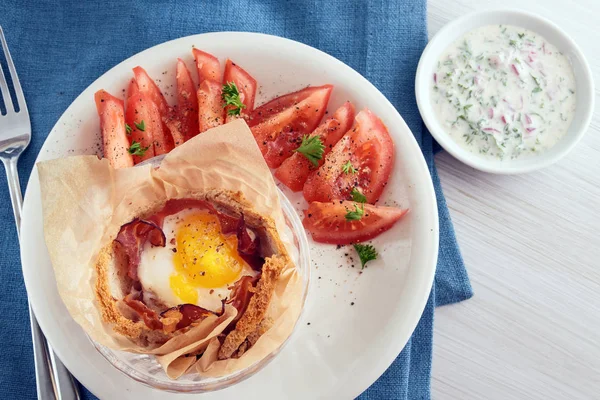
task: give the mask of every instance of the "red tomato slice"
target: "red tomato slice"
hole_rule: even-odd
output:
[[[222,104],[223,102],[221,97],[222,87],[220,83],[215,82],[208,80],[204,80],[200,85],[197,94],[199,115],[198,113],[199,133],[203,132],[209,129],[223,124],[223,116],[224,116]]]
[[[274,175],[284,184],[295,192],[301,191],[311,171],[315,170],[324,163],[325,156],[330,152],[333,147],[351,127],[354,120],[354,106],[349,101],[336,110],[332,117],[328,119],[313,132],[310,136],[320,136],[325,147],[323,157],[316,168],[303,154],[295,153],[283,162],[280,167],[276,170]]]
[[[291,156],[300,143],[303,136],[313,132],[320,122],[326,110],[333,86],[328,84],[317,88],[310,87],[272,101],[256,109],[250,118],[253,123],[251,130],[268,166],[273,169],[279,167],[284,160]],[[258,124],[254,124],[257,120],[263,120]],[[284,103],[288,107],[282,107]],[[264,119],[265,114],[269,117]]]
[[[133,69],[134,75],[140,92],[151,99],[157,106],[161,115],[166,117],[169,113],[169,106],[165,98],[160,90],[156,84],[142,67],[138,66]]]
[[[311,233],[313,240],[323,243],[336,244],[342,245],[361,242],[372,239],[393,226],[409,210],[392,207],[377,206],[349,201],[327,203],[315,202],[310,204],[308,209],[304,211],[303,226]],[[347,213],[364,206],[364,214],[361,219],[349,221],[345,218]]]
[[[127,152],[130,145],[126,134],[124,112],[124,105],[123,101],[111,95],[104,90],[100,90],[94,94],[98,114],[100,118],[100,124],[102,136],[103,149],[104,157],[108,159],[112,167],[117,168],[124,168],[134,166],[132,156]]]
[[[185,142],[185,128],[183,125],[183,123],[177,107],[170,109],[169,115],[163,121],[163,132],[170,132],[170,134],[166,134],[167,137],[171,136],[171,146],[174,147],[181,145]]]
[[[163,154],[162,151],[170,151],[174,146],[174,141],[167,123],[168,121],[172,120],[172,110],[165,98],[156,84],[142,67],[138,66],[132,69],[138,86],[139,92],[156,105],[159,113],[160,119],[163,125],[163,129],[158,132],[153,132],[155,142],[159,143],[162,146],[160,154],[155,148],[156,155]],[[179,137],[180,134],[176,132],[175,136]],[[161,133],[164,137],[160,137]]]
[[[136,93],[134,89],[130,88],[129,92],[135,94],[127,99],[127,106],[125,120],[132,130],[130,137],[132,141],[138,142],[142,148],[148,148],[143,156],[132,156],[135,164],[159,154],[165,154],[173,148],[165,141],[165,137],[161,116],[157,106],[150,98],[146,96],[140,91]],[[140,129],[142,126],[142,120],[144,130]]]
[[[140,94],[139,93],[139,88],[135,79],[136,78],[132,78],[130,81],[126,94],[126,98],[128,98],[134,95]]]
[[[221,83],[221,74],[220,63],[218,59],[212,55],[195,48],[193,48],[192,52],[195,59],[199,78],[199,82],[201,83],[205,80],[209,80],[211,81]]]
[[[178,59],[176,72],[177,90],[177,119],[179,123],[179,129],[176,131],[182,134],[176,138],[174,134],[175,147],[183,142],[198,134],[199,130],[198,125],[198,98],[196,92],[196,86],[193,81],[190,73],[185,63],[180,59]]]
[[[223,82],[224,85],[231,82],[235,83],[240,94],[240,98],[245,107],[242,111],[244,114],[248,114],[252,112],[254,106],[255,96],[257,88],[257,82],[253,77],[240,67],[229,59],[227,59],[225,67]],[[227,109],[233,107],[231,106],[225,109],[226,116],[225,116],[227,123],[237,117],[228,115],[227,114]]]
[[[324,202],[350,199],[352,189],[357,188],[367,199],[367,203],[375,203],[379,198],[388,181],[394,162],[394,144],[385,126],[378,117],[368,109],[364,109],[356,116],[356,126],[339,141],[325,159],[325,163],[316,171],[311,173],[305,183],[303,192],[305,198],[308,202],[319,201]],[[349,160],[356,173],[345,173],[342,168]]]
[[[278,97],[262,105],[249,114],[248,119],[248,125],[251,127],[257,125],[279,113],[297,104],[323,89],[323,87],[306,87],[304,89]]]

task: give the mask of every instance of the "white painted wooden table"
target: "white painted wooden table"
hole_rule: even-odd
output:
[[[432,381],[432,398],[440,399],[600,399],[600,0],[565,1],[561,0],[428,0],[429,33],[431,37],[448,21],[472,11],[500,7],[514,7],[535,12],[557,23],[578,43],[591,65],[596,85],[596,110],[590,129],[579,145],[564,159],[557,164],[541,171],[517,176],[497,176],[480,172],[464,165],[446,153],[437,156],[436,161],[459,241],[475,293],[473,298],[463,303],[436,309]]]

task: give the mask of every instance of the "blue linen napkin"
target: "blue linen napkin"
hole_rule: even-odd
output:
[[[440,250],[435,283],[422,318],[411,339],[393,364],[380,379],[361,395],[360,399],[426,399],[430,397],[430,375],[434,306],[457,302],[471,297],[472,292],[458,247],[434,163],[432,137],[424,128],[414,98],[414,79],[418,60],[427,41],[426,18],[426,0],[364,1],[331,0],[327,1],[233,0],[225,2],[205,2],[194,0],[171,2],[133,0],[126,2],[107,0],[100,2],[60,1],[39,1],[26,6],[18,0],[4,0],[0,18],[29,106],[33,135],[31,144],[21,159],[19,171],[22,185],[26,183],[40,148],[55,122],[77,95],[100,75],[129,56],[154,45],[179,37],[206,32],[231,30],[261,32],[297,40],[329,53],[354,68],[374,84],[396,107],[411,129],[420,145],[431,172],[438,201],[440,224]],[[19,249],[6,182],[4,175],[0,179],[0,219],[4,222],[0,228],[0,283],[0,310],[11,310],[3,315],[2,338],[4,353],[0,360],[0,398],[35,399],[35,383],[25,290],[20,267]],[[89,392],[84,391],[84,398],[95,398]]]

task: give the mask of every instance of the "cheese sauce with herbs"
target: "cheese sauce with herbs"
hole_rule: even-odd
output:
[[[575,80],[572,68],[567,58],[541,36],[529,30],[509,25],[490,25],[473,30],[451,45],[442,56],[433,75],[432,97],[438,120],[455,141],[462,147],[485,158],[507,160],[539,153],[552,147],[565,135],[571,123],[576,106],[575,93]]]

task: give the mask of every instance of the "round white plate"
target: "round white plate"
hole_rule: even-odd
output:
[[[260,34],[235,32],[204,34],[182,38],[153,47],[126,60],[106,73],[88,87],[70,106],[55,125],[39,154],[38,161],[99,151],[99,125],[93,98],[94,92],[103,88],[116,95],[122,95],[132,74],[131,68],[141,65],[156,79],[171,103],[176,57],[184,58],[193,72],[192,45],[207,51],[223,60],[229,56],[259,81],[257,104],[276,96],[311,85],[330,83],[335,86],[330,102],[330,111],[350,99],[358,110],[368,106],[388,127],[396,145],[396,162],[391,181],[382,198],[382,204],[410,207],[410,213],[390,230],[372,241],[382,256],[361,273],[359,261],[352,248],[311,243],[312,278],[305,310],[292,339],[275,360],[251,378],[224,390],[201,395],[203,399],[223,398],[280,399],[354,398],[367,388],[386,370],[403,348],[419,320],[429,295],[434,276],[438,247],[438,219],[435,195],[428,169],[413,135],[397,111],[375,87],[348,66],[328,55],[308,46],[286,39]],[[21,249],[24,277],[30,301],[42,329],[59,357],[79,381],[100,398],[163,399],[176,396],[149,388],[125,376],[107,362],[93,347],[80,327],[71,319],[58,294],[43,236],[41,201],[37,170],[33,170],[26,192],[22,224]],[[288,191],[286,195],[299,210],[306,206],[302,196]]]

